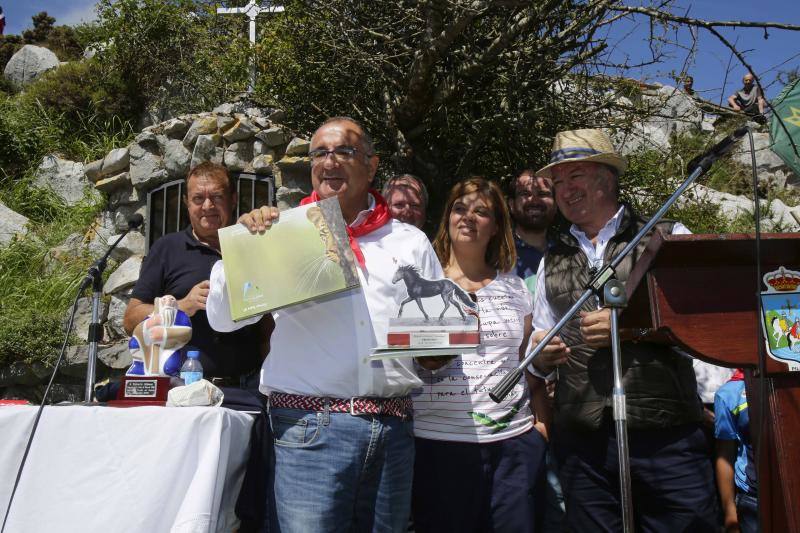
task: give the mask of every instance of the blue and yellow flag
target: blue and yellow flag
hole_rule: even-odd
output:
[[[770,125],[770,131],[772,142],[772,148],[795,173],[800,177],[800,77],[787,85],[784,89],[771,103],[774,110]]]

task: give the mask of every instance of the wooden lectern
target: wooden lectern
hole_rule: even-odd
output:
[[[694,235],[664,236],[656,232],[632,272],[627,284],[629,304],[622,316],[622,327],[652,327],[669,336],[675,344],[693,356],[717,365],[746,368],[746,382],[751,428],[758,464],[758,483],[761,530],[765,533],[800,532],[800,372],[789,372],[787,364],[767,356],[766,377],[766,421],[759,420],[761,381],[757,371],[759,343],[764,343],[757,299],[764,286],[756,277],[755,241],[752,234]],[[800,234],[763,234],[761,244],[762,275],[782,267],[800,271]]]

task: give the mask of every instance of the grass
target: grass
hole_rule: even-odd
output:
[[[643,150],[628,157],[629,169],[621,179],[621,191],[639,212],[646,214],[654,213],[686,177],[686,167],[693,158],[704,152],[722,136],[737,128],[741,124],[728,120],[714,138],[706,135],[688,134],[674,136],[671,140],[672,150],[666,155],[653,150]],[[695,233],[729,233],[754,231],[753,213],[742,213],[732,221],[723,216],[718,206],[707,200],[690,199],[671,209],[667,214],[668,218],[681,221]],[[753,198],[752,177],[749,167],[740,165],[729,157],[721,159],[697,182],[718,191]],[[800,194],[793,187],[781,190],[762,188],[759,194],[768,201],[779,200],[791,206],[800,202]],[[779,232],[790,229],[779,224],[764,223],[772,214],[769,206],[762,210],[762,230]]]
[[[31,218],[30,231],[27,236],[15,240],[7,247],[0,249],[0,368],[15,362],[51,364],[62,342],[65,316],[74,298],[76,290],[91,260],[87,255],[53,257],[50,251],[72,233],[84,233],[102,208],[102,204],[83,203],[71,208],[66,207],[52,192],[34,189],[24,180],[12,182],[7,178],[0,183],[3,201],[11,208]]]
[[[78,286],[91,260],[87,255],[54,258],[49,250],[63,243],[67,236],[73,233],[84,235],[104,205],[88,201],[69,208],[53,192],[32,186],[36,171],[44,155],[54,153],[68,159],[86,162],[100,158],[112,149],[126,145],[135,137],[131,123],[114,116],[108,117],[96,112],[72,112],[69,117],[24,94],[11,94],[0,92],[0,200],[11,209],[30,219],[29,234],[0,249],[0,368],[5,368],[14,363],[51,365],[62,342],[67,315]]]

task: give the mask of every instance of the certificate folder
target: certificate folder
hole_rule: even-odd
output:
[[[218,230],[232,318],[238,320],[308,301],[359,286],[355,260],[337,198],[331,198],[280,212],[280,218],[266,232],[253,234],[241,223]]]

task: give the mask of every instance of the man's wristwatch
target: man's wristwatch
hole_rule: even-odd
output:
[[[634,328],[633,331],[633,335],[630,340],[635,343],[639,342],[645,339],[649,335],[652,330],[649,328]]]

